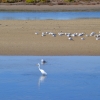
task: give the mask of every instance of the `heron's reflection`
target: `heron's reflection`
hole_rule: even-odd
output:
[[[46,77],[46,76],[43,75],[39,77],[38,85],[40,88],[40,84],[43,83]]]

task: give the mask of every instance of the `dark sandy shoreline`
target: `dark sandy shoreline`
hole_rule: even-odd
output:
[[[46,5],[39,5],[41,6],[35,5],[0,5],[0,11],[100,11],[100,5],[52,5],[54,6]]]

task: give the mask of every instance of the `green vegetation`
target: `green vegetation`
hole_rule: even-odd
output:
[[[40,2],[46,2],[46,0],[40,0]]]
[[[40,2],[40,3],[47,3],[47,2],[51,2],[51,3],[55,1],[60,2],[61,0],[0,0],[0,3],[17,3],[17,2],[26,2],[26,3],[39,3]],[[100,4],[100,0],[62,0],[62,2],[66,2],[66,3],[68,2],[69,4],[70,2],[77,2],[77,3],[81,1],[83,1],[83,2],[97,2],[98,4]],[[98,2],[99,2],[99,3]]]
[[[27,3],[35,3],[37,1],[35,0],[26,0]]]
[[[70,2],[75,1],[73,0],[67,0]]]
[[[66,2],[71,2],[75,0],[73,0],[63,0]]]
[[[7,0],[8,3],[15,3],[17,1],[13,0]]]

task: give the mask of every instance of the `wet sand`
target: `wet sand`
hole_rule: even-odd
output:
[[[80,19],[76,20],[0,20],[0,55],[48,55],[52,56],[53,55],[100,55],[100,40],[96,40],[94,36],[91,37],[81,36],[85,38],[85,40],[81,40],[81,37],[73,37],[73,39],[72,41],[68,40],[68,37],[64,35],[60,36],[59,37],[58,32],[61,32],[66,33],[64,32],[77,33],[83,32],[86,34],[91,34],[89,33],[94,32],[98,33],[100,30],[100,19]],[[58,35],[55,36],[57,37],[50,36],[52,35],[47,35],[42,37],[41,34],[43,32],[52,32]],[[40,34],[36,35],[35,36],[35,32],[37,32]]]
[[[12,5],[8,4],[6,5],[0,5],[0,11],[100,11],[100,4],[96,5],[52,5],[54,6],[46,5],[39,5],[41,6],[35,5]]]

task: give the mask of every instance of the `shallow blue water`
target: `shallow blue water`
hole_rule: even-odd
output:
[[[100,100],[100,56],[0,56],[0,100]],[[41,65],[41,68],[45,70],[48,74],[46,77],[41,76],[41,74],[39,71],[37,66],[36,65],[39,61],[40,63],[41,58],[45,59],[48,62],[44,65]]]
[[[0,20],[7,20],[5,19],[10,20],[43,20],[47,19],[58,20],[67,20],[71,19],[86,18],[100,18],[100,12],[99,11],[97,12],[0,12]]]

